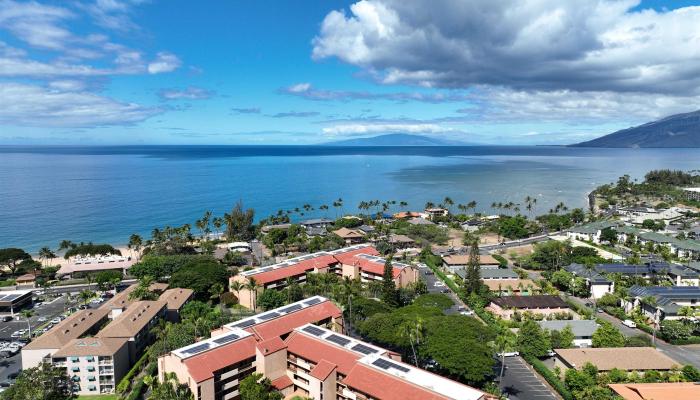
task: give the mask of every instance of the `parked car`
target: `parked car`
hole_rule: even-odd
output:
[[[460,311],[460,315],[471,316],[475,314],[474,311],[468,310],[464,310],[466,311]]]
[[[604,313],[604,310],[600,308],[597,308],[597,313]]]
[[[434,287],[443,287],[446,285],[441,281],[437,281],[434,283]]]
[[[43,317],[40,317],[36,320],[39,322],[46,322],[48,320],[47,317],[41,316]]]
[[[51,320],[52,325],[53,324],[57,324],[61,322],[61,318],[59,317],[57,317]]]
[[[497,355],[499,358],[502,357],[512,357],[519,356],[519,352],[515,351],[517,352],[511,352],[497,353]]]
[[[627,319],[623,321],[622,324],[630,328],[635,328],[637,327],[635,322],[631,320]]]
[[[12,316],[6,315],[1,317],[2,322],[8,322],[12,320]]]
[[[440,291],[440,292],[444,294],[451,292],[448,290],[450,289],[446,289],[447,288],[443,289]]]

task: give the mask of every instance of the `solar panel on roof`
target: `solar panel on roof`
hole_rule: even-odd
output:
[[[11,294],[6,296],[1,299],[3,301],[11,301],[21,296],[21,294]]]
[[[307,326],[303,328],[302,329],[302,330],[315,336],[320,336],[324,334],[326,332],[325,331],[317,327],[313,326]]]
[[[266,272],[271,270],[272,269],[274,268],[270,267],[265,267],[267,268],[263,268],[258,271],[261,272]]]
[[[276,312],[271,312],[266,314],[258,316],[258,318],[262,320],[266,320],[274,318],[280,316],[280,314]]]
[[[362,344],[357,344],[351,348],[353,349],[351,350],[356,351],[365,354],[372,354],[377,352],[379,350],[374,349]]]
[[[4,295],[0,295],[0,301],[3,301],[4,298],[8,296]]]
[[[351,342],[349,339],[333,334],[326,338],[327,340],[340,345],[344,346]]]
[[[321,300],[317,298],[313,298],[305,302],[306,305],[312,305],[317,304],[321,302]]]
[[[279,312],[284,313],[288,313],[296,311],[301,309],[302,307],[302,306],[298,304],[296,305],[295,305],[279,310]]]
[[[375,360],[372,364],[380,368],[387,370],[390,368],[393,368],[406,373],[410,371],[411,370],[407,368],[384,359],[378,358],[380,359]]]
[[[255,320],[250,319],[252,320],[247,320],[237,323],[232,326],[236,327],[243,328],[255,325]]]
[[[221,345],[222,344],[228,343],[236,340],[240,337],[236,334],[230,334],[228,335],[223,336],[213,339],[212,341],[216,343]]]
[[[181,352],[184,354],[196,354],[208,349],[210,347],[209,343],[203,343],[196,346],[189,348],[186,349]]]

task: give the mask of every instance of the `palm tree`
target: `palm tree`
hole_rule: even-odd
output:
[[[660,310],[657,306],[657,299],[653,296],[649,295],[642,298],[642,302],[650,306],[654,309],[653,319],[654,325],[652,342],[652,346],[656,347],[655,346],[656,332],[658,328],[660,314]]]
[[[244,288],[249,291],[250,300],[252,308],[252,310],[256,310],[257,293],[257,289],[260,287],[254,277],[249,277],[247,282],[244,284]]]
[[[503,377],[505,366],[505,352],[512,351],[515,347],[516,341],[514,335],[509,331],[505,330],[496,337],[495,344],[497,351],[500,355],[501,361],[501,368],[499,378]]]
[[[79,297],[85,305],[95,296],[95,293],[92,291],[88,290],[84,290],[79,293]]]
[[[443,203],[447,209],[451,212],[451,206],[454,205],[454,201],[449,197],[445,197],[443,201]]]
[[[413,322],[407,322],[401,326],[401,335],[409,340],[410,345],[412,350],[414,361],[414,365],[418,367],[418,362],[416,348],[420,343],[423,338],[424,328],[422,319],[419,317]]]
[[[140,256],[140,250],[142,246],[143,242],[143,240],[141,236],[135,233],[131,235],[129,239],[128,248],[134,250],[136,254],[136,255],[137,260]]]
[[[223,218],[217,216],[213,218],[212,223],[215,229],[215,232],[218,239],[219,234],[221,229],[224,224],[224,222]]]
[[[409,205],[408,204],[406,201],[400,201],[399,204],[399,206],[402,210]]]
[[[241,282],[237,281],[233,281],[230,285],[230,291],[232,291],[236,293],[236,297],[240,304],[240,291],[244,289],[244,285]]]
[[[435,207],[435,204],[434,203],[429,201],[430,202],[426,202],[425,207],[425,209],[430,209]]]
[[[42,247],[39,251],[38,255],[40,259],[45,260],[48,262],[48,260],[56,258],[56,254],[48,247]]]
[[[466,208],[468,210],[470,209],[475,210],[476,206],[477,206],[477,202],[473,200],[467,203]]]
[[[28,335],[31,340],[32,335],[31,332],[31,326],[29,318],[35,313],[31,310],[25,310],[27,309],[23,310],[20,313],[25,319],[27,323],[28,327]]]

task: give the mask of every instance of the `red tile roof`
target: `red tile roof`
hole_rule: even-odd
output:
[[[378,371],[370,367],[360,364],[356,364],[342,382],[349,387],[369,395],[374,398],[378,398],[384,400],[449,400],[449,398],[412,384],[401,379]]]
[[[346,261],[348,262],[343,262],[344,264],[351,265],[357,265],[361,271],[378,275],[383,275],[384,269],[384,263],[373,261],[356,255]],[[400,267],[394,264],[393,267],[393,276],[394,278],[398,277],[401,273],[405,267]]]
[[[321,360],[310,372],[311,376],[322,381],[324,381],[333,371],[338,366],[325,360]]]
[[[287,347],[279,337],[275,337],[270,339],[258,342],[256,346],[259,351],[264,355],[273,353],[281,350]]]
[[[226,345],[224,345],[198,355],[193,356],[184,360],[184,362],[193,380],[198,383],[206,380],[212,378],[215,371],[255,356],[255,349],[256,341],[253,336],[248,336],[244,338]]]
[[[338,254],[335,255],[335,258],[340,262],[347,265],[353,265],[353,262],[358,254],[364,254],[376,256],[379,256],[380,254],[375,248],[370,246],[366,246],[358,249]]]
[[[282,390],[293,385],[293,384],[292,380],[286,375],[284,375],[276,379],[271,382],[272,386],[276,388],[278,390]]]
[[[318,363],[322,360],[337,365],[338,372],[347,375],[360,357],[359,355],[353,352],[325,342],[321,340],[315,339],[295,331],[286,340],[287,347],[289,352],[312,362]]]
[[[296,328],[300,327],[308,323],[314,323],[330,317],[340,317],[343,313],[335,304],[330,301],[323,302],[283,316],[274,319],[245,329],[253,334],[260,340],[266,340],[282,336],[291,332]]]
[[[317,268],[320,269],[326,268],[337,263],[337,260],[331,255],[322,255],[311,259],[302,261],[290,266],[277,268],[269,271],[251,275],[260,285],[285,279],[293,276],[302,275]]]

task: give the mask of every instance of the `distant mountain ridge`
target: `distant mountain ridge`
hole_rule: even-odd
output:
[[[419,135],[396,133],[398,134],[388,134],[371,137],[348,139],[324,143],[321,145],[330,146],[459,146],[472,145],[472,144],[464,142],[437,138]]]
[[[588,141],[571,145],[573,147],[598,147],[621,148],[695,148],[700,147],[700,110],[692,112],[673,115],[662,119],[622,130]]]

